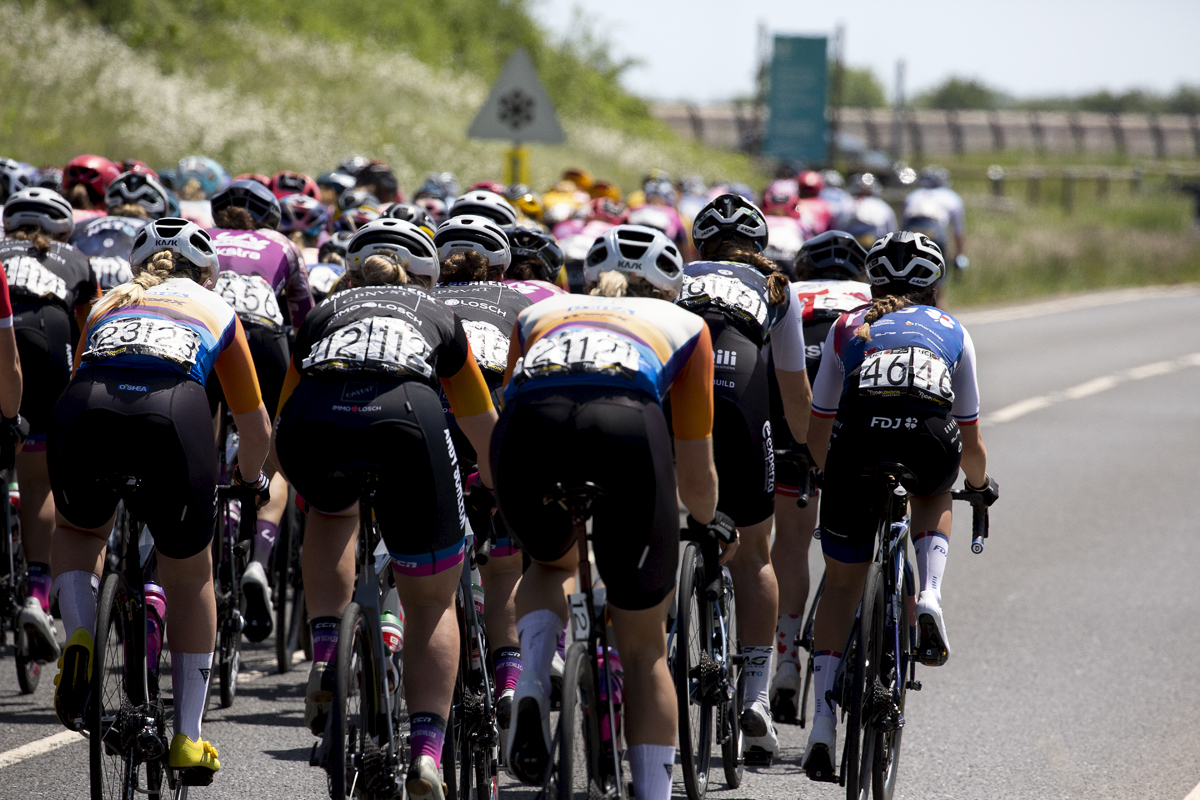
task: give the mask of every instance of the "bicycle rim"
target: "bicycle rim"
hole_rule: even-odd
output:
[[[91,800],[116,800],[125,798],[130,766],[120,747],[119,732],[114,726],[122,709],[128,706],[123,679],[125,662],[120,633],[121,623],[120,605],[124,590],[121,577],[115,573],[104,578],[99,594],[91,690],[91,702],[88,713]]]
[[[272,591],[275,649],[278,674],[288,673],[292,666],[291,658],[295,648],[295,641],[290,639],[291,631],[289,613],[291,606],[291,557],[292,523],[291,504],[279,525],[272,561],[273,582]]]
[[[379,689],[373,648],[364,611],[357,603],[351,603],[344,614],[340,628],[337,657],[337,687],[334,701],[329,760],[331,772],[331,794],[334,800],[369,796],[368,784],[374,783],[363,768],[368,752],[378,748],[372,736],[374,699]]]
[[[744,684],[741,667],[728,664],[729,680],[734,689],[734,697],[718,707],[718,716],[721,720],[723,769],[727,786],[731,789],[739,788],[744,776],[744,764],[742,760],[743,734],[740,724],[740,717],[743,706]],[[728,628],[727,653],[740,653],[740,639],[737,626],[735,597],[730,593],[726,611]]]
[[[704,597],[704,576],[699,548],[690,542],[684,550],[680,579],[675,670],[675,682],[678,705],[681,762],[685,787],[689,800],[702,800],[706,792],[711,753],[713,712],[710,700],[705,694],[701,677],[701,664],[711,649],[712,633],[707,601]]]
[[[591,663],[584,645],[574,642],[568,649],[563,672],[563,696],[558,721],[558,761],[556,771],[558,800],[588,800],[591,777],[593,753],[592,744],[594,740],[588,728],[593,706],[591,699],[593,681]]]
[[[897,728],[891,731],[881,731],[878,736],[876,754],[872,777],[874,797],[878,800],[892,800],[897,779],[903,728]],[[880,677],[883,685],[890,693],[898,689],[900,714],[904,712],[906,694],[907,664],[903,661],[898,665],[890,665],[891,658],[881,658],[880,665],[888,668],[887,674]],[[896,622],[900,632],[901,658],[912,657],[907,651],[908,631],[908,607],[903,601],[900,605],[901,619]],[[881,655],[886,655],[891,645],[890,631],[882,643]]]
[[[867,800],[871,792],[878,733],[869,716],[872,710],[868,694],[874,686],[878,669],[881,636],[884,623],[882,615],[883,590],[880,566],[873,562],[868,568],[855,643],[853,699],[847,733],[847,742],[856,752],[847,754],[844,768],[847,774],[846,786],[848,800]]]

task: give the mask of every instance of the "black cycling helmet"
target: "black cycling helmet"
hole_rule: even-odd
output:
[[[256,180],[246,180],[233,181],[228,187],[211,197],[211,208],[214,216],[223,209],[231,207],[241,207],[247,209],[257,226],[277,230],[281,219],[281,210],[279,202],[271,190]]]
[[[382,204],[378,197],[365,189],[361,188],[354,188],[342,192],[339,196],[337,202],[338,209],[343,212],[349,211],[363,206],[367,206],[378,209]]]
[[[345,261],[347,253],[347,249],[350,239],[353,238],[353,232],[345,231],[337,231],[330,235],[329,239],[320,246],[318,253],[318,261],[322,263],[329,263],[329,254],[335,254]]]
[[[385,217],[405,220],[426,229],[432,237],[436,231],[438,225],[423,207],[406,203],[393,203],[384,211],[383,216]]]
[[[807,279],[862,280],[865,276],[865,264],[867,252],[857,240],[847,232],[839,230],[830,230],[806,241],[796,255],[794,265],[796,274]]]
[[[768,242],[768,230],[763,213],[755,204],[737,194],[727,193],[715,198],[697,214],[692,231],[693,243],[702,255],[708,256],[726,241],[743,240],[761,254]]]
[[[537,279],[553,283],[556,279],[565,263],[565,255],[552,235],[538,230],[516,226],[503,228],[509,238],[511,251],[511,268],[520,265],[528,265],[533,271]]]
[[[888,234],[874,244],[866,255],[865,273],[869,282],[888,294],[897,295],[929,289],[937,284],[945,272],[945,261],[940,248],[924,234],[907,231],[896,231]]]

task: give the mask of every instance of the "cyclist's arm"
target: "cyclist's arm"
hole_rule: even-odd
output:
[[[490,438],[498,416],[492,402],[490,391],[472,352],[460,319],[454,315],[454,339],[439,356],[438,363],[439,379],[457,424],[475,449],[478,455],[477,461],[481,479],[486,487],[494,486],[490,470]]]
[[[952,387],[955,397],[952,408],[952,413],[960,428],[963,445],[961,467],[969,483],[975,486],[983,486],[986,475],[986,452],[978,425],[979,403],[975,352],[970,334],[964,329],[964,343],[963,352],[952,378]]]
[[[715,517],[718,487],[711,440],[713,417],[713,364],[711,334],[705,323],[698,336],[693,352],[673,382],[670,391],[675,442],[676,468],[680,500],[699,523],[706,524]]]
[[[803,304],[792,295],[790,299],[787,314],[771,333],[771,343],[776,375],[786,419],[793,438],[800,443],[807,439],[808,419],[811,411],[812,391],[807,377],[805,344],[803,332]]]
[[[987,463],[987,457],[979,426],[976,422],[975,424],[960,425],[963,449],[960,466],[968,483],[977,487],[981,487],[986,483]]]
[[[0,410],[5,418],[13,418],[19,413],[23,387],[23,380],[13,326],[13,314],[5,271],[0,268]]]
[[[298,329],[302,325],[315,303],[308,280],[308,272],[303,263],[302,253],[290,242],[291,247],[286,249],[288,265],[288,276],[284,285],[284,292],[288,303],[289,317],[294,328]]]
[[[816,379],[813,384],[812,408],[806,440],[814,462],[818,468],[824,469],[833,426],[841,396],[843,378],[840,360],[836,354],[834,339],[838,325],[834,324],[828,333],[822,352],[822,356]]]
[[[262,400],[259,383],[241,321],[235,317],[233,323],[235,327],[232,341],[223,351],[215,363],[215,370],[220,380],[225,396],[239,433],[239,471],[244,479],[252,481],[257,477],[267,456],[270,444],[270,422]]]

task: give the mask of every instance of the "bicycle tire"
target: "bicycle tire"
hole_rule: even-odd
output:
[[[40,680],[41,664],[28,657],[28,646],[25,642],[25,633],[13,625],[15,665],[20,693],[31,694],[35,692]],[[13,571],[9,578],[11,588],[17,599],[26,596],[27,567],[22,546],[17,546],[12,554]],[[13,547],[10,531],[7,547]],[[0,638],[4,628],[0,627]]]
[[[843,769],[848,800],[868,800],[871,789],[871,775],[876,742],[876,731],[869,718],[870,707],[868,693],[873,684],[876,664],[875,645],[882,635],[875,628],[882,624],[882,575],[878,563],[872,562],[868,569],[855,639],[851,675],[849,714],[846,732],[846,752]]]
[[[331,740],[329,749],[330,793],[333,800],[373,796],[377,787],[372,785],[376,777],[360,767],[378,760],[371,757],[380,749],[374,740],[376,715],[374,706],[380,690],[373,641],[364,609],[357,603],[351,602],[343,615],[340,628],[337,655],[337,682],[332,711]]]
[[[729,681],[734,688],[733,697],[721,704],[717,709],[718,719],[721,724],[722,746],[722,761],[725,781],[729,789],[739,788],[744,776],[744,762],[742,758],[744,735],[741,729],[740,720],[744,699],[744,679],[741,665],[728,664],[727,668],[729,672]],[[726,653],[741,653],[736,611],[736,599],[732,592],[729,592],[726,612],[729,623],[729,639]]]
[[[280,527],[273,558],[275,623],[274,629],[277,669],[280,675],[292,670],[297,649],[304,646],[302,632],[307,620],[303,600],[300,559],[300,552],[303,531],[299,513],[291,499],[295,493],[289,486],[289,504]],[[311,652],[306,654],[311,660]]]
[[[442,761],[442,776],[445,789],[444,795],[449,800],[457,800],[460,796],[459,792],[460,780],[457,768],[457,760],[459,731],[453,701],[447,721],[446,734],[443,744]]]
[[[590,787],[597,784],[594,778],[596,760],[599,755],[598,743],[600,739],[598,719],[592,699],[593,689],[592,661],[588,656],[586,645],[572,642],[567,651],[563,672],[563,692],[558,721],[559,736],[558,761],[555,772],[557,787],[557,800],[587,800],[592,794]]]
[[[808,700],[814,675],[814,652],[813,641],[815,622],[815,614],[824,589],[826,575],[822,574],[812,601],[809,605],[801,634],[801,646],[808,651],[807,663],[804,681],[802,685],[798,721],[799,727],[806,729]]]
[[[236,540],[236,528],[232,531],[227,530],[227,519],[221,506],[217,506],[220,514],[217,531],[214,537],[214,588],[217,598],[218,613],[217,624],[217,648],[219,699],[221,708],[230,708],[236,697],[239,668],[242,633],[234,621],[236,613],[240,613],[239,578],[236,554],[231,542]]]
[[[115,800],[127,797],[131,758],[120,751],[119,730],[113,727],[117,715],[126,703],[124,688],[125,655],[120,633],[122,624],[121,601],[124,592],[122,576],[109,573],[100,587],[94,643],[90,701],[88,712],[89,752],[89,780],[92,800]]]
[[[689,541],[683,551],[678,593],[677,640],[674,675],[679,717],[679,747],[685,789],[689,800],[702,800],[706,794],[712,747],[713,704],[707,695],[702,675],[705,665],[712,641],[711,616],[705,592],[705,577],[701,552],[697,544]]]
[[[877,800],[892,800],[897,778],[903,730],[903,726],[891,731],[882,730],[878,733],[872,773],[873,796]],[[907,652],[909,617],[908,603],[901,602],[900,607],[902,617],[894,623],[899,627],[902,662],[898,665],[892,665],[887,658],[880,657],[881,672],[887,667],[887,672],[880,678],[884,688],[891,692],[898,688],[900,714],[904,712],[907,687],[907,665],[904,659],[913,657]],[[881,638],[881,656],[886,656],[891,637],[891,631],[885,631],[886,635]],[[903,590],[908,588],[911,576],[905,572]],[[881,581],[880,592],[880,602],[886,602]]]

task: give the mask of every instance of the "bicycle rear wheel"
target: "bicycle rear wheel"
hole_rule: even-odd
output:
[[[124,621],[121,614],[125,591],[121,575],[109,574],[104,578],[99,594],[91,682],[91,697],[88,714],[90,784],[92,800],[123,800],[130,795],[137,782],[137,769],[131,753],[124,752],[120,739],[123,713],[129,708],[124,686],[125,654],[122,642]]]
[[[376,741],[377,700],[381,691],[373,640],[364,609],[353,601],[344,612],[339,633],[337,657],[337,685],[334,701],[329,752],[330,793],[333,800],[345,800],[349,798],[366,798],[391,791],[394,787],[387,774],[385,753]]]
[[[589,787],[599,783],[594,780],[596,760],[600,754],[598,718],[595,712],[597,705],[593,700],[593,684],[592,663],[584,644],[574,642],[568,649],[564,665],[562,699],[558,722],[558,761],[556,769],[557,800],[587,800],[591,795]]]
[[[722,761],[726,785],[731,789],[739,788],[744,776],[743,747],[743,734],[740,723],[744,694],[744,682],[741,666],[727,663],[728,679],[733,689],[733,697],[721,703],[717,708],[718,729],[721,740]],[[736,603],[733,593],[729,590],[725,613],[728,623],[727,654],[741,653],[740,639],[737,626]]]
[[[236,696],[241,644],[240,573],[233,544],[236,540],[237,529],[226,510],[235,501],[227,500],[218,506],[219,512],[217,531],[213,541],[214,588],[217,606],[217,629],[216,652],[220,708],[227,708],[231,706]]]
[[[843,767],[848,800],[866,800],[870,795],[878,735],[873,719],[875,705],[872,694],[877,681],[879,650],[883,636],[883,588],[881,568],[873,561],[868,569],[854,646],[854,654],[851,669],[846,672],[852,679],[846,739],[846,753]]]
[[[877,663],[880,698],[890,704],[894,702],[893,698],[898,694],[899,702],[896,708],[901,718],[904,712],[907,684],[908,662],[912,655],[908,648],[910,619],[908,603],[900,603],[900,619],[893,622],[899,630],[899,639],[901,646],[900,663],[896,665],[896,659],[893,650],[891,629],[884,628],[880,637]],[[892,800],[897,778],[903,728],[894,723],[881,726],[877,736],[872,775],[873,793],[875,800]],[[880,581],[877,613],[882,614],[885,602],[883,581]],[[904,590],[911,590],[912,576],[906,572],[904,576]]]
[[[306,621],[300,572],[300,549],[302,537],[300,515],[290,500],[276,542],[273,561],[274,582],[275,640],[277,667],[279,674],[288,673],[293,665],[294,655],[301,643],[301,631]],[[289,490],[289,499],[293,496]]]
[[[684,784],[689,800],[702,800],[706,792],[712,745],[713,706],[709,690],[719,678],[719,669],[709,657],[712,640],[711,615],[705,594],[705,577],[700,549],[695,543],[688,543],[683,552],[678,594],[677,634],[674,674],[678,704],[680,753]]]

